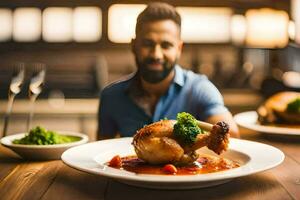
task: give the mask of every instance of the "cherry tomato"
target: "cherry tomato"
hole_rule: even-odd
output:
[[[177,169],[174,165],[170,164],[168,164],[163,167],[163,171],[164,171],[169,174],[176,174],[177,173]]]
[[[120,156],[118,155],[115,156],[110,160],[109,165],[111,167],[117,168],[121,168],[122,166],[122,161]]]

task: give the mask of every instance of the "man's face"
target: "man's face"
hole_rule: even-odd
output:
[[[137,35],[135,40],[132,41],[132,50],[135,55],[136,63],[138,67],[138,70],[142,78],[146,81],[152,83],[157,83],[165,79],[170,73],[173,69],[181,53],[182,46],[182,42],[180,38],[180,31],[178,26],[171,20],[161,20],[159,21],[149,22],[143,25],[141,29]]]

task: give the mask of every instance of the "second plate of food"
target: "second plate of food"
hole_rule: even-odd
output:
[[[242,127],[259,132],[264,133],[271,134],[290,135],[300,135],[300,126],[298,129],[296,126],[292,127],[286,127],[278,125],[276,126],[275,124],[271,125],[262,125],[258,123],[258,115],[256,111],[246,111],[248,112],[243,112],[235,115],[234,118],[237,124]]]
[[[37,127],[33,129],[28,133],[20,133],[7,136],[1,139],[1,144],[6,147],[10,149],[25,159],[32,160],[47,160],[60,159],[63,152],[69,148],[88,142],[88,136],[84,134],[75,132],[65,131],[49,131],[41,127]]]

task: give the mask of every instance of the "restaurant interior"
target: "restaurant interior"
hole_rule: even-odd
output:
[[[9,122],[6,128],[7,135],[26,131],[27,127],[38,125],[54,130],[64,130],[80,132],[87,134],[91,140],[95,140],[97,131],[97,118],[99,99],[102,89],[109,84],[135,71],[136,67],[130,44],[133,37],[137,14],[151,1],[123,0],[75,0],[71,1],[57,0],[0,0],[0,125],[1,133],[4,126],[4,120],[9,114]],[[184,42],[183,53],[179,61],[180,65],[197,73],[204,74],[216,85],[223,95],[225,104],[233,114],[249,110],[255,110],[268,97],[280,91],[300,91],[300,0],[287,0],[283,1],[269,0],[231,0],[227,1],[217,0],[200,0],[196,1],[188,0],[163,1],[175,5],[182,18],[182,38]],[[20,90],[13,90],[11,86],[16,75],[23,76],[23,83]],[[32,91],[31,85],[35,78],[40,78],[42,86]]]
[[[156,93],[152,99],[135,88],[136,96],[130,96],[137,106],[119,93],[121,98],[100,98],[105,87],[137,71],[136,59],[132,51],[131,41],[135,36],[135,26],[138,15],[152,0],[0,0],[0,200],[37,199],[82,200],[89,199],[117,200],[188,199],[231,200],[250,199],[295,200],[300,198],[300,0],[161,0],[174,6],[182,18],[181,37],[184,43],[179,65],[198,74],[204,74],[221,92],[226,106],[233,116],[215,102],[211,114],[205,101],[222,102],[215,88],[203,90],[207,85],[186,84],[174,83],[169,88],[155,87],[144,77],[163,73],[143,73],[143,92]],[[146,46],[132,48],[149,59],[157,46],[162,49],[165,41],[157,45],[156,36],[160,39],[167,35],[174,39],[174,28],[168,33],[165,28],[170,21],[160,21],[158,26],[149,23],[141,28],[142,32],[149,29],[152,34]],[[111,105],[102,107],[105,121],[101,125],[112,132],[132,133],[134,137],[117,137],[109,140],[105,130],[99,135],[98,119],[99,105],[102,101]],[[162,63],[144,61],[146,68],[162,69]],[[172,113],[163,112],[157,116],[157,109],[172,108]],[[173,45],[171,59],[179,51]],[[155,35],[158,28],[163,34]],[[149,114],[155,109],[153,119]],[[169,120],[176,115],[176,120]]]

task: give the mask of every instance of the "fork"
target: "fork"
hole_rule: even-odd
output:
[[[4,119],[4,124],[3,133],[2,137],[5,137],[7,133],[8,124],[9,124],[10,117],[12,110],[14,100],[16,95],[20,93],[24,81],[25,69],[25,64],[23,63],[18,63],[14,66],[12,78],[10,84],[8,92],[8,101],[6,113]]]
[[[33,71],[29,86],[28,92],[30,104],[29,117],[28,115],[27,126],[27,132],[29,133],[31,126],[33,115],[35,102],[38,96],[42,91],[42,87],[44,83],[46,71],[46,67],[45,64],[41,63],[35,63],[33,66]]]

